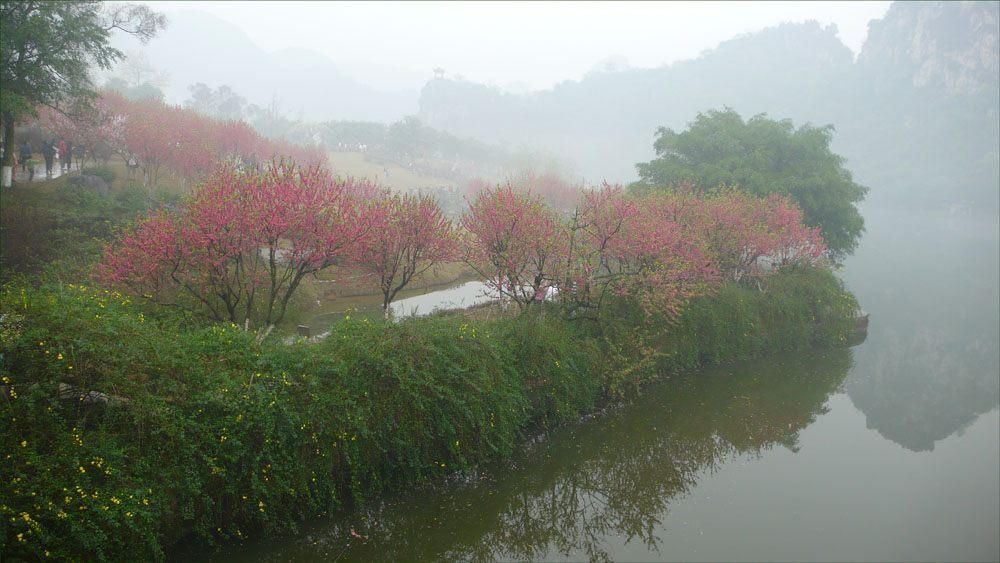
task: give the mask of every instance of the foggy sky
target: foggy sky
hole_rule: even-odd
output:
[[[882,18],[892,2],[279,2],[142,2],[169,16],[172,10],[201,10],[232,22],[267,52],[293,47],[318,50],[336,61],[354,61],[396,66],[431,77],[434,68],[444,68],[446,77],[456,77],[517,91],[545,89],[565,80],[577,80],[603,60],[622,56],[631,67],[652,68],[692,58],[730,38],[787,22],[802,22],[813,18],[824,26],[835,24],[845,45],[857,54],[865,39],[869,20]]]

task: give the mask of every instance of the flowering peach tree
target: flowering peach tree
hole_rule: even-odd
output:
[[[457,257],[457,236],[452,222],[444,215],[436,200],[426,195],[416,196],[384,193],[379,197],[374,197],[369,200],[370,217],[379,222],[372,225],[371,234],[360,246],[355,256],[355,264],[374,277],[383,296],[383,313],[388,315],[389,306],[397,294],[416,277],[441,264]]]
[[[701,196],[688,192],[666,193],[659,197],[676,201],[695,199],[697,205],[680,205],[680,218],[695,228],[706,243],[721,273],[728,279],[750,285],[760,285],[760,281],[774,268],[820,264],[825,247],[819,228],[808,228],[802,223],[802,211],[787,195],[773,194],[763,199],[733,189],[708,196]]]
[[[563,292],[577,310],[598,312],[608,295],[628,296],[635,299],[651,314],[656,313],[670,320],[675,320],[684,302],[692,297],[707,293],[717,282],[715,269],[701,242],[689,226],[676,220],[666,202],[652,197],[637,199],[630,198],[619,188],[604,185],[603,189],[587,192],[570,221],[572,245]]]
[[[325,162],[325,156],[318,147],[303,147],[283,141],[264,138],[243,121],[225,121],[203,116],[189,109],[167,105],[157,100],[130,100],[113,91],[101,92],[95,104],[108,125],[94,132],[102,134],[101,141],[112,146],[126,161],[133,161],[142,170],[143,184],[150,187],[157,185],[164,171],[172,171],[186,184],[193,185],[207,177],[219,166],[225,163],[240,167],[245,163],[259,164],[263,161],[283,156],[307,165],[320,165]]]
[[[275,325],[283,318],[289,301],[305,276],[349,259],[370,235],[372,226],[377,223],[377,211],[358,204],[353,180],[333,179],[325,169],[316,166],[302,167],[282,161],[271,161],[259,169],[241,171],[230,165],[223,166],[195,191],[182,209],[153,211],[105,248],[103,261],[95,274],[105,281],[139,296],[201,313],[212,319],[265,327]]]
[[[518,191],[509,185],[481,191],[461,218],[461,224],[468,233],[463,261],[486,280],[486,285],[505,299],[511,299],[523,312],[531,304],[542,300],[550,287],[554,287],[566,262],[568,239],[565,227],[555,214],[539,197]]]

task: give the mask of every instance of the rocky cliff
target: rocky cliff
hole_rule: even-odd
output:
[[[895,2],[882,20],[874,20],[869,27],[869,34],[857,63],[868,69],[885,73],[888,77],[907,80],[913,87],[942,86],[947,94],[976,94],[984,91],[997,90],[1000,77],[1000,2]]]

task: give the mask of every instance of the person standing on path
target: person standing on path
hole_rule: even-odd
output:
[[[32,157],[32,152],[30,146],[25,139],[20,146],[20,150],[19,159],[21,163],[22,172],[27,172],[27,161]]]
[[[42,152],[45,163],[47,177],[51,177],[54,158],[55,154],[55,150],[51,142],[47,140],[43,141]]]

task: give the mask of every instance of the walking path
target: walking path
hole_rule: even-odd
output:
[[[34,175],[31,182],[41,182],[57,178],[69,172],[63,172],[58,163],[53,164],[52,175],[48,177],[46,175],[44,162],[40,162],[34,166]],[[22,170],[20,164],[16,167],[16,176],[14,180],[14,184],[21,184],[28,183],[29,173]],[[79,171],[80,169],[77,164],[73,164],[73,171]]]

